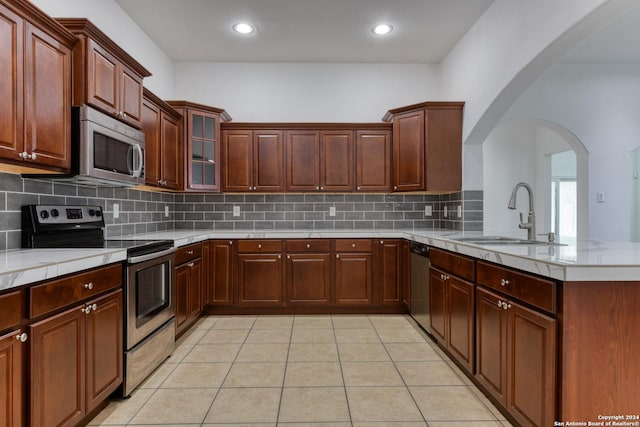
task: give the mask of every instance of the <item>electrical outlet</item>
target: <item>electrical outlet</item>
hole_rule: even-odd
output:
[[[448,217],[448,210],[447,206],[444,206],[443,213],[443,215],[445,218]]]
[[[605,193],[603,192],[597,192],[597,202],[600,203],[604,203],[605,201]]]
[[[329,212],[329,216],[331,217],[335,217],[336,215],[336,208],[333,206],[331,206]]]
[[[426,205],[425,208],[424,216],[427,217],[428,217],[432,216],[433,212],[432,211],[432,205]]]
[[[165,205],[164,209],[164,213],[165,217],[169,217],[169,206]]]
[[[457,214],[458,218],[461,218],[462,216],[462,209],[461,205],[458,205],[457,208]]]
[[[235,217],[239,217],[240,215],[240,206],[233,206],[233,216]]]
[[[115,219],[119,218],[120,211],[119,206],[119,204],[115,203],[113,205],[113,216]]]

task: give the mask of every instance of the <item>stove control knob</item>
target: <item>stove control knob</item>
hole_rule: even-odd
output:
[[[89,216],[91,216],[91,217],[95,216],[95,210],[93,209],[89,209],[88,212]]]
[[[55,208],[51,210],[51,216],[55,218],[59,216],[59,211]]]
[[[101,217],[102,213],[100,209],[96,209],[98,210],[95,210],[95,216],[97,217]]]
[[[47,219],[49,216],[49,212],[45,210],[41,211],[40,212],[40,217],[43,219]]]

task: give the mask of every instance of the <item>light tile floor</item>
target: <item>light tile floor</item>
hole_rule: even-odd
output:
[[[508,422],[407,315],[310,316],[211,316],[202,318],[177,344],[174,355],[162,365],[126,400],[114,400],[89,423],[93,426],[130,426],[137,425],[173,427],[200,426],[293,427],[297,426],[320,427],[511,427]]]

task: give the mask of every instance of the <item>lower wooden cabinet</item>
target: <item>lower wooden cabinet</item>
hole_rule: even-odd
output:
[[[403,284],[404,278],[403,247],[403,240],[374,240],[375,256],[375,279],[379,282],[374,286],[378,292],[378,303],[384,305],[399,305],[403,303]]]
[[[31,427],[59,426],[74,426],[99,403],[108,397],[122,382],[123,333],[122,290],[118,290],[107,295],[77,306],[29,326],[30,346],[30,396]]]
[[[327,239],[296,239],[286,241],[287,254],[285,263],[286,267],[285,278],[286,304],[290,306],[304,306],[315,305],[326,306],[331,304],[332,265],[331,260],[331,241]]]
[[[358,305],[369,305],[373,303],[372,292],[372,279],[373,257],[372,253],[336,253],[335,258],[335,300],[336,304]]]
[[[430,267],[430,295],[431,331],[441,345],[447,349],[450,355],[456,359],[470,374],[474,372],[474,285],[471,283],[446,273],[438,269]]]
[[[24,396],[23,377],[23,372],[22,368],[23,364],[24,347],[26,344],[19,339],[23,332],[22,330],[15,330],[0,337],[0,425],[8,427],[20,427],[27,424],[23,420],[23,400]]]
[[[521,426],[551,426],[556,418],[556,368],[557,346],[556,342],[557,326],[556,320],[479,286],[476,290],[476,317],[477,363],[476,378],[483,388],[495,398],[514,418]]]
[[[272,306],[276,307],[282,305],[284,301],[283,282],[283,269],[282,254],[278,253],[246,253],[238,255],[237,294],[237,302],[239,305]]]
[[[196,321],[202,312],[203,303],[202,282],[203,273],[202,252],[202,247],[200,243],[188,246],[180,248],[176,254],[175,281],[174,286],[175,298],[176,335],[181,334]]]
[[[204,297],[204,303],[214,305],[233,305],[233,246],[234,240],[213,240],[208,242],[209,250],[209,260],[207,280],[205,284],[206,291]]]

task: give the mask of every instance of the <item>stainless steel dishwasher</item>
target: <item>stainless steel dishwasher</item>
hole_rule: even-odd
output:
[[[429,246],[416,242],[411,242],[410,247],[411,279],[410,314],[424,330],[431,334],[429,310],[429,268],[430,264],[429,255]]]

